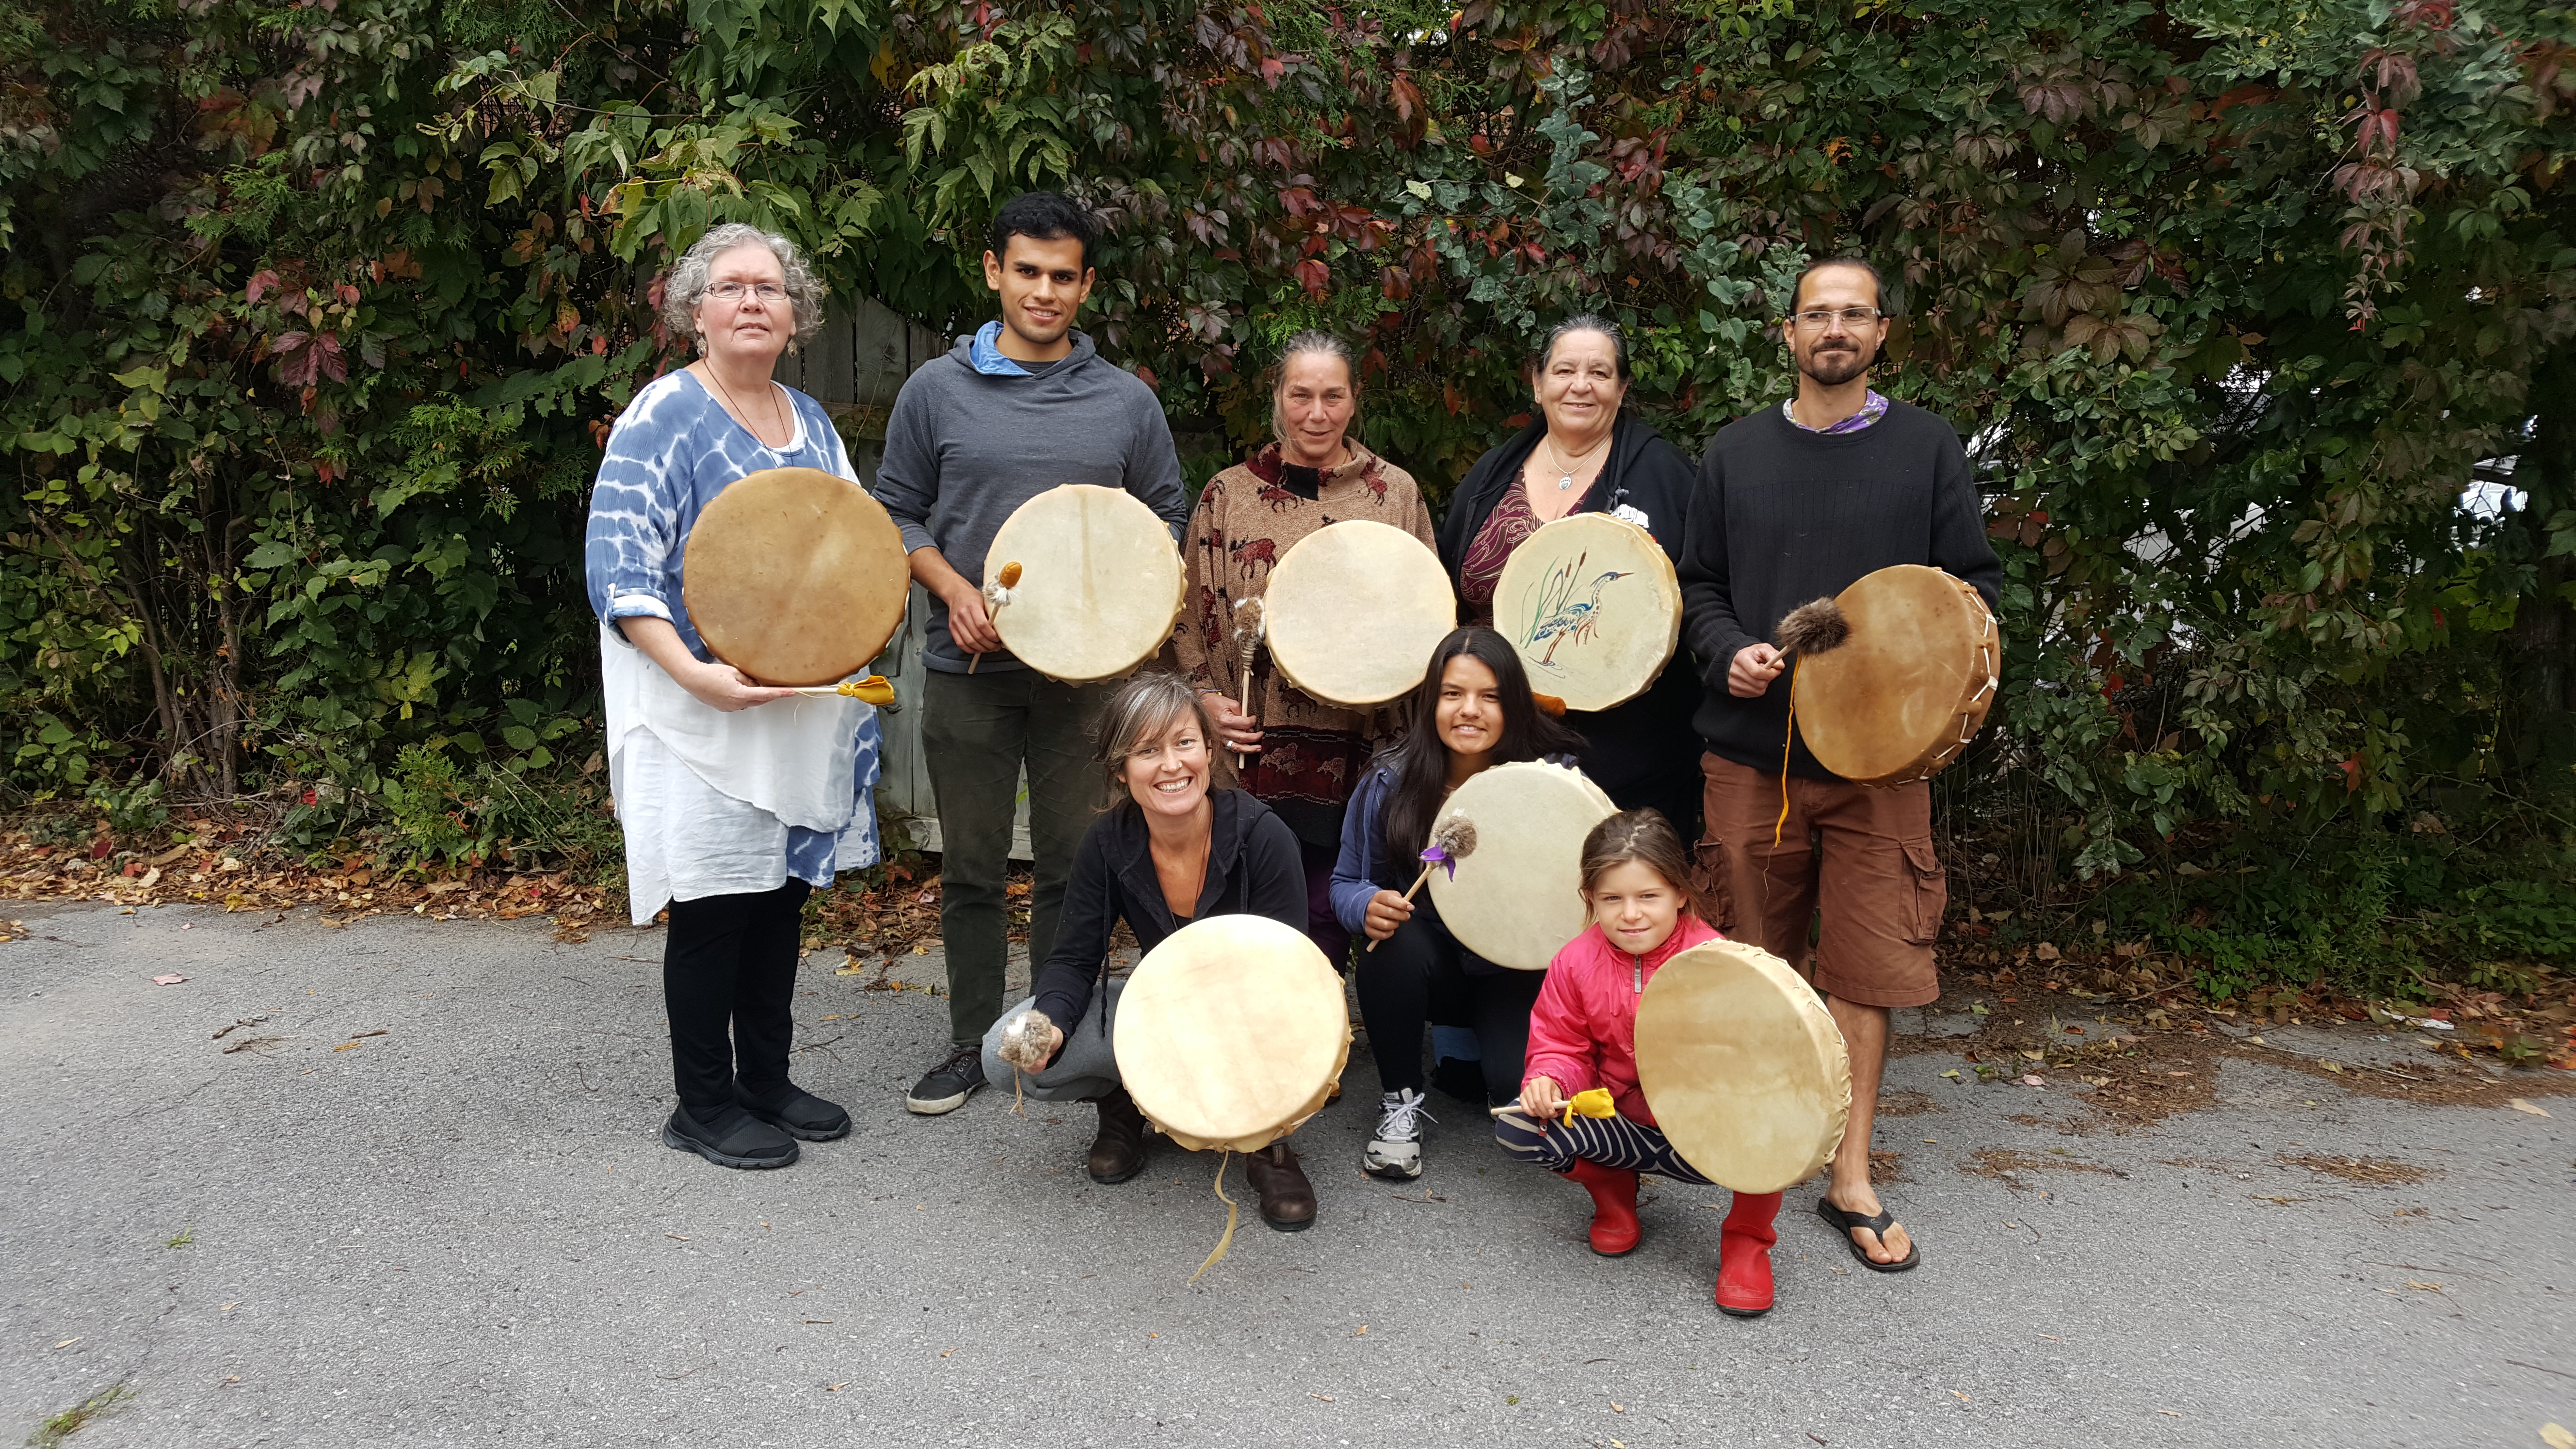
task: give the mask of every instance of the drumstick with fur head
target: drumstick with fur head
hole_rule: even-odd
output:
[[[1434,869],[1445,866],[1454,880],[1456,862],[1474,853],[1477,845],[1477,831],[1473,821],[1462,815],[1452,814],[1438,824],[1420,858],[1425,862],[1422,871],[1402,899],[1409,904],[1425,885]],[[1380,943],[1372,940],[1367,949],[1372,953]]]
[[[1014,600],[1013,592],[1023,573],[1023,567],[1017,560],[1004,563],[995,583],[987,585],[984,591],[988,604],[988,619],[997,615],[1001,608]],[[980,651],[971,657],[968,674],[973,674],[982,656]]]
[[[1258,702],[1252,697],[1253,683],[1252,672],[1256,651],[1266,627],[1265,601],[1258,597],[1239,601],[1233,605],[1236,617],[1232,633],[1241,659],[1238,702],[1244,714],[1253,720],[1255,730],[1259,728]]]
[[[1834,598],[1826,597],[1798,606],[1782,618],[1777,629],[1777,647],[1785,654],[1804,656],[1829,652],[1847,642],[1851,633],[1850,623]]]
[[[1802,659],[1834,650],[1848,641],[1852,630],[1848,619],[1834,598],[1824,596],[1793,609],[1780,620],[1777,630],[1777,647],[1791,659],[1791,702],[1782,755],[1782,807],[1775,825],[1774,845],[1778,844],[1790,808],[1787,775],[1792,745],[1796,736],[1794,691],[1797,665]]]
[[[1036,1074],[1046,1067],[1049,1054],[1049,1034],[1055,1025],[1047,1014],[1033,1007],[1017,1014],[1005,1023],[996,1050],[998,1055],[1014,1067],[1015,1103],[1014,1111],[1023,1113],[1021,1073]]]

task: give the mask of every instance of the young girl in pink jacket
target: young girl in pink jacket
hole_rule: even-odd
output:
[[[1666,817],[1650,808],[1619,813],[1601,822],[1587,837],[1581,861],[1581,889],[1593,912],[1593,925],[1555,955],[1533,1011],[1519,1108],[1497,1117],[1496,1136],[1506,1152],[1582,1184],[1594,1199],[1591,1248],[1604,1256],[1622,1256],[1637,1247],[1641,1231],[1635,1205],[1641,1171],[1693,1185],[1715,1185],[1680,1157],[1660,1130],[1640,1088],[1634,1048],[1636,1009],[1647,981],[1672,955],[1719,935],[1702,920],[1682,844]],[[1715,1303],[1730,1316],[1753,1317],[1767,1312],[1775,1299],[1769,1254],[1782,1193],[1736,1194],[1722,1229]],[[1570,1096],[1596,1086],[1610,1090],[1618,1112],[1615,1117],[1564,1116]]]

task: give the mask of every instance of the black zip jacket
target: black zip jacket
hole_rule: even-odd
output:
[[[1585,772],[1624,809],[1653,805],[1673,817],[1676,828],[1687,829],[1697,810],[1700,743],[1691,721],[1701,699],[1700,672],[1688,658],[1689,638],[1685,634],[1675,658],[1645,694],[1604,712],[1569,712],[1564,722],[1586,738]],[[1688,458],[1642,419],[1623,412],[1616,422],[1604,469],[1573,512],[1617,512],[1624,506],[1679,564],[1699,479]],[[1482,456],[1459,483],[1438,533],[1439,553],[1456,589],[1461,585],[1466,551],[1547,431],[1542,418]]]
[[[1052,952],[1034,979],[1035,1007],[1070,1035],[1072,1025],[1091,1004],[1105,971],[1113,927],[1123,919],[1147,952],[1184,925],[1168,908],[1149,850],[1149,831],[1139,807],[1124,801],[1095,819],[1080,844],[1068,883]],[[1212,790],[1211,848],[1202,893],[1189,920],[1224,914],[1255,914],[1273,918],[1303,933],[1308,928],[1308,897],[1299,844],[1293,832],[1269,807],[1238,789]]]

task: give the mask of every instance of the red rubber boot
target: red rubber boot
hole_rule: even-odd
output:
[[[1611,1168],[1590,1160],[1578,1158],[1573,1169],[1560,1175],[1584,1185],[1594,1201],[1595,1213],[1590,1229],[1590,1245],[1597,1254],[1614,1257],[1625,1255],[1637,1247],[1642,1233],[1636,1210],[1639,1173]]]
[[[1774,1284],[1769,1252],[1777,1237],[1775,1221],[1783,1193],[1756,1194],[1736,1193],[1721,1232],[1721,1262],[1714,1295],[1717,1306],[1730,1316],[1757,1317],[1769,1311],[1774,1304]]]

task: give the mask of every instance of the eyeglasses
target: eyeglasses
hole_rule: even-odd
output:
[[[707,288],[705,295],[716,300],[726,302],[740,302],[747,293],[768,304],[774,304],[786,301],[788,294],[783,286],[771,283],[747,284],[736,282],[721,282]]]
[[[1837,317],[1847,326],[1858,328],[1882,319],[1886,315],[1874,307],[1853,307],[1837,310],[1816,309],[1795,313],[1794,320],[1798,326],[1812,330],[1820,330]]]

